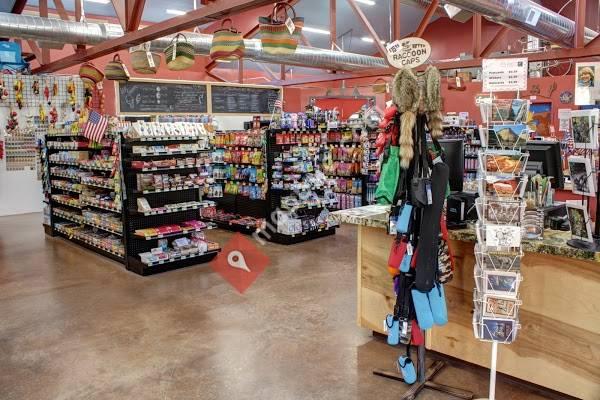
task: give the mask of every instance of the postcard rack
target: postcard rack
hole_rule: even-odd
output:
[[[519,297],[519,286],[523,279],[520,270],[522,254],[521,242],[524,234],[526,200],[524,198],[527,181],[525,170],[529,155],[523,150],[528,138],[527,129],[522,122],[528,103],[522,100],[517,99],[506,102],[505,107],[497,107],[493,101],[486,107],[482,107],[483,118],[487,125],[486,129],[481,129],[483,145],[478,155],[479,163],[479,197],[476,202],[476,208],[479,220],[476,225],[477,242],[474,249],[476,264],[474,270],[475,289],[473,295],[474,310],[472,323],[475,339],[492,343],[492,353],[489,392],[489,400],[495,399],[496,364],[497,360],[498,344],[511,344],[516,338],[520,328],[519,319],[519,308],[522,303]]]

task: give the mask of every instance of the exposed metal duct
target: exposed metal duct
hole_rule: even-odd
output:
[[[69,21],[31,16],[6,13],[0,13],[0,37],[5,37],[72,44],[93,45],[123,36],[124,33],[120,25],[113,24]],[[351,53],[301,46],[292,54],[275,56],[264,53],[259,39],[245,39],[245,58],[260,62],[272,63],[344,71],[355,71],[389,67],[387,63],[383,58]],[[209,55],[213,35],[190,33],[186,33],[186,37],[193,44],[198,55]],[[171,42],[171,37],[164,37],[151,42],[151,48],[156,51],[164,50]]]
[[[574,21],[548,9],[543,7],[531,0],[443,0],[443,2],[471,12],[480,14],[494,22],[546,40],[552,43],[568,48],[574,47],[575,25]],[[585,28],[585,43],[589,42],[599,34],[591,29]]]

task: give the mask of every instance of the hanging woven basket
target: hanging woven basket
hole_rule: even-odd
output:
[[[145,74],[155,74],[160,66],[161,60],[160,54],[150,51],[149,43],[145,43],[141,48],[136,48],[134,51],[130,50],[130,58],[133,70],[138,73]]]
[[[91,88],[95,87],[97,83],[101,82],[104,78],[104,75],[93,63],[87,62],[81,65],[79,71],[79,75],[85,86]]]
[[[126,67],[120,59],[118,52],[114,56],[112,61],[108,62],[106,66],[104,71],[106,79],[124,82],[128,81],[130,79],[130,75]]]
[[[187,69],[194,65],[195,59],[195,55],[194,46],[188,42],[186,37],[179,32],[171,41],[170,45],[165,50],[165,58],[168,69],[178,71]],[[180,41],[180,37],[184,39]]]

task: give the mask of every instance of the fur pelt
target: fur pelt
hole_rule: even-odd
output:
[[[405,111],[400,118],[400,126],[401,124],[399,143],[399,148],[400,166],[404,169],[409,169],[410,163],[414,156],[414,150],[413,131],[416,121],[416,114],[412,111]]]
[[[425,81],[424,106],[426,112],[432,112],[441,110],[441,79],[440,74],[438,69],[430,65],[426,70],[424,76]]]
[[[428,125],[431,136],[435,139],[441,138],[443,134],[442,127],[443,120],[441,110],[441,80],[439,70],[433,66],[429,66],[426,70],[424,75],[425,83],[425,92],[423,96],[424,100],[423,102],[425,111],[427,115]]]
[[[410,69],[403,68],[398,71],[393,81],[393,101],[396,105],[400,113],[407,111],[416,112],[419,104],[420,93],[417,78]]]
[[[416,77],[410,69],[400,69],[397,73],[393,81],[393,100],[401,114],[400,121],[399,154],[401,167],[406,170],[410,165],[410,163],[414,156],[413,129],[416,122],[416,115],[421,99],[419,85]]]
[[[432,111],[427,114],[428,121],[428,125],[432,139],[438,139],[443,136],[443,120],[441,111]]]

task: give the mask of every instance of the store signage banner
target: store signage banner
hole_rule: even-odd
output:
[[[411,37],[395,41],[386,45],[388,62],[394,67],[399,68],[415,68],[427,62],[431,55],[431,46],[426,40],[416,37]]]
[[[493,92],[512,91],[527,90],[528,64],[527,58],[508,58],[506,59],[484,59],[482,64],[483,70],[483,92]]]

